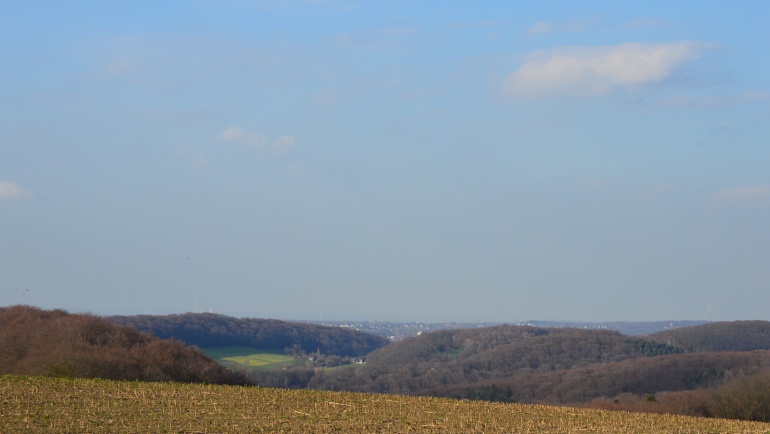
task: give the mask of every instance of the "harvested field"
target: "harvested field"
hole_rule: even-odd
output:
[[[769,433],[770,424],[640,413],[632,413],[533,405],[500,404],[442,399],[348,393],[171,383],[120,382],[103,380],[2,376],[0,380],[0,433],[57,432],[103,433],[108,432],[204,433],[277,432],[363,432],[506,433],[567,433],[571,432],[634,433]]]

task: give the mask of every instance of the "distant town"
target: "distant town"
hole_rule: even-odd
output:
[[[662,331],[685,327],[701,325],[710,322],[703,320],[655,321],[647,322],[576,322],[542,321],[511,322],[507,323],[495,322],[394,322],[372,321],[341,321],[307,320],[298,322],[310,324],[341,327],[369,333],[387,338],[391,341],[397,341],[424,333],[448,329],[465,329],[486,327],[504,324],[515,325],[528,325],[536,327],[570,328],[615,330],[625,335],[635,336],[652,334]]]

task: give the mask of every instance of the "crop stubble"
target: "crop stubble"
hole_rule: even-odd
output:
[[[418,397],[209,385],[170,383],[123,382],[100,380],[2,376],[0,380],[0,433],[35,432],[83,432],[231,433],[242,432],[337,432],[538,433],[590,432],[643,433],[769,433],[770,424],[640,413],[632,413],[533,405],[501,404]]]

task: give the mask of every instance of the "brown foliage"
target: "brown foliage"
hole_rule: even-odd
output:
[[[704,417],[714,416],[712,410],[713,404],[706,388],[698,390],[693,390],[640,395],[625,393],[613,398],[600,398],[587,403],[585,407],[608,410],[655,413],[662,414],[675,414]]]
[[[740,375],[727,379],[720,385],[713,388],[674,392],[665,392],[654,395],[647,395],[622,394],[613,398],[602,398],[591,401],[586,407],[613,410],[636,411],[713,417],[766,422],[770,422],[770,370],[766,369],[752,375]],[[654,400],[648,397],[654,396]]]
[[[481,399],[514,402],[543,402],[558,404],[586,402],[600,397],[617,396],[626,393],[639,395],[656,394],[663,391],[679,391],[716,386],[733,372],[756,373],[770,366],[770,352],[765,351],[749,352],[692,353],[633,359],[620,362],[595,364],[585,367],[547,372],[523,372],[510,377],[420,391],[420,393],[458,398]]]
[[[650,336],[653,340],[676,346],[694,352],[731,351],[748,351],[770,349],[770,321],[733,321],[731,322],[717,322],[691,327],[680,328],[657,333]]]
[[[124,327],[113,325],[98,317],[86,314],[70,314],[61,310],[47,311],[27,306],[0,307],[0,373],[128,380],[199,382],[216,383],[244,383],[239,376],[228,371],[198,350],[186,346],[179,342],[164,340]]]
[[[765,370],[760,373],[748,376],[738,376],[729,380],[709,394],[712,413],[717,417],[766,422],[770,421],[770,370]]]

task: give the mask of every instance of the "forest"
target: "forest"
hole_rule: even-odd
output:
[[[667,331],[647,336],[626,336],[614,331],[518,326],[499,326],[475,329],[437,331],[393,343],[368,354],[366,365],[325,370],[297,368],[279,371],[255,372],[250,375],[256,383],[268,386],[433,396],[490,401],[591,406],[620,409],[678,413],[702,416],[735,415],[747,408],[767,403],[767,410],[754,410],[753,420],[770,420],[770,389],[764,392],[763,399],[746,402],[736,398],[742,394],[741,390],[764,390],[756,384],[767,384],[770,377],[770,323],[760,320],[709,324]]]
[[[161,338],[172,338],[188,344],[202,347],[225,346],[249,346],[257,349],[274,350],[294,349],[308,353],[353,357],[363,356],[390,343],[386,338],[346,328],[297,323],[270,319],[238,318],[212,313],[187,313],[185,314],[163,315],[111,316],[105,318],[110,322],[152,334]]]
[[[97,378],[121,380],[166,381],[219,384],[249,384],[244,376],[226,369],[198,350],[177,341],[160,339],[152,335],[112,324],[102,318],[87,314],[71,314],[61,310],[48,311],[28,306],[0,307],[0,374],[35,375],[80,378]]]

